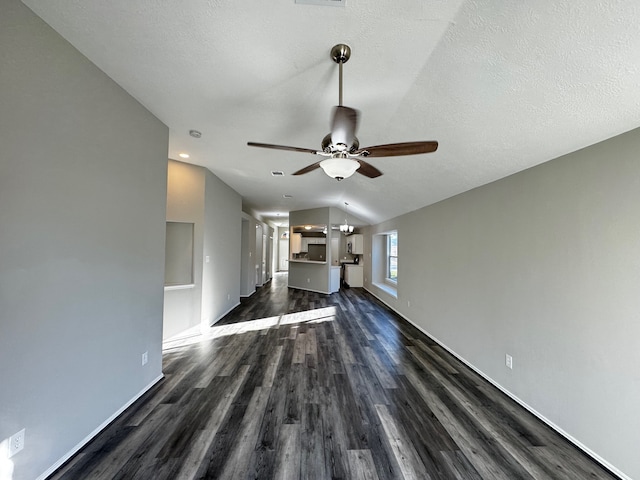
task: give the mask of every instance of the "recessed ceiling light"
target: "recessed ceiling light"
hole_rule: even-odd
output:
[[[289,199],[294,197],[292,196],[294,195],[287,194],[283,194],[283,198]]]
[[[309,225],[307,225],[303,228],[305,228],[305,230],[311,230],[312,227]]]
[[[180,153],[179,156],[180,157],[184,159],[186,159],[190,157],[190,155],[186,153]]]
[[[202,133],[196,130],[190,130],[189,132],[190,136],[194,137],[195,138],[201,138],[202,134]]]
[[[271,175],[274,176],[284,176],[284,173],[281,171],[271,171]]]

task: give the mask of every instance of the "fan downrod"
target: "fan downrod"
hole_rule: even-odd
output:
[[[351,54],[351,50],[349,46],[345,44],[336,44],[331,50],[330,54],[333,61],[339,64],[346,63],[349,59]]]

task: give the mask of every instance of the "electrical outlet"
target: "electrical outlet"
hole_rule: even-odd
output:
[[[407,303],[407,307],[411,307],[411,303],[408,299]]]
[[[307,278],[307,283],[310,283],[310,278]]]
[[[230,295],[228,292],[227,296],[227,300],[230,300]]]
[[[506,367],[508,367],[509,369],[513,369],[513,360],[511,355],[507,354],[506,353],[505,360]]]
[[[147,364],[148,360],[148,351],[145,351],[142,355],[142,364],[143,366]]]
[[[19,452],[24,448],[25,438],[25,429],[22,430],[15,434],[10,437],[9,444],[9,458]]]

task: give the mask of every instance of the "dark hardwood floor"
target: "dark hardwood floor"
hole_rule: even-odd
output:
[[[613,475],[447,353],[441,347],[361,289],[347,289],[330,296],[286,288],[286,275],[280,274],[203,335],[170,344],[164,354],[165,379],[140,399],[50,478],[57,479],[188,479],[192,478],[267,479],[614,479]]]

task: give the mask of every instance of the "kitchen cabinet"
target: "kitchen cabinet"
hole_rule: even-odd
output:
[[[330,291],[331,293],[338,292],[340,288],[340,266],[333,266],[331,267],[330,276]]]
[[[320,237],[307,237],[303,236],[301,239],[301,252],[308,252],[308,245],[313,244],[326,244],[326,238]]]
[[[350,287],[363,287],[363,274],[364,270],[362,265],[355,265],[348,264],[345,265],[344,282]]]
[[[292,233],[290,237],[290,253],[293,254],[297,254],[301,253],[302,249],[302,235],[299,233]]]
[[[364,239],[362,234],[351,234],[347,239],[348,245],[348,252],[352,254],[364,254]],[[350,250],[349,248],[350,244]]]

